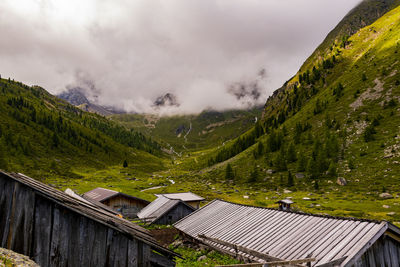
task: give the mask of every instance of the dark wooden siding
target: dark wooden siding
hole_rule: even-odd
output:
[[[361,257],[354,266],[357,267],[371,267],[392,266],[400,266],[400,243],[385,235],[384,235],[376,241]]]
[[[47,197],[39,192],[0,173],[0,246],[28,256],[43,267],[50,266],[146,266],[174,266],[174,262],[167,258],[153,252],[151,247],[147,244],[100,222],[77,212]]]
[[[185,204],[182,202],[178,203],[178,204],[163,215],[157,220],[152,223],[155,224],[172,224],[176,222],[193,212],[193,208],[189,207]]]
[[[137,213],[142,209],[149,204],[135,199],[126,197],[122,195],[117,195],[114,197],[112,197],[102,202],[104,204],[110,207],[114,210],[122,213],[123,216],[129,218],[135,218],[137,217]]]

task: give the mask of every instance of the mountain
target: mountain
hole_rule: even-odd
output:
[[[179,107],[180,105],[175,95],[171,93],[167,93],[164,95],[159,97],[155,100],[153,105],[155,108],[168,107],[172,106]]]
[[[257,107],[249,110],[241,110],[219,111],[208,110],[196,115],[188,115],[160,116],[147,114],[129,114],[113,115],[110,118],[129,128],[136,130],[148,136],[152,136],[156,141],[163,145],[170,154],[174,151],[177,153],[202,150],[203,149],[216,147],[221,145],[227,141],[235,138],[249,129],[254,125],[255,121],[261,117],[262,107]]]
[[[266,101],[262,122],[236,139],[226,143],[224,147],[214,150],[207,155],[209,167],[202,170],[202,178],[225,180],[227,176],[236,184],[249,185],[253,188],[263,188],[267,190],[283,191],[289,189],[307,200],[300,200],[304,209],[313,211],[324,210],[331,213],[359,217],[384,218],[392,220],[400,220],[400,216],[396,209],[397,201],[384,200],[386,194],[390,198],[395,198],[400,189],[400,134],[399,130],[400,120],[400,8],[397,1],[364,1],[356,8],[352,10],[307,60],[296,75],[288,81]],[[320,195],[324,204],[305,206],[313,194]],[[378,10],[366,8],[382,4],[385,8]],[[354,34],[344,38],[336,38],[342,34],[350,32]],[[382,212],[382,204],[388,211]]]
[[[52,173],[59,176],[71,178],[76,176],[71,168],[88,167],[100,168],[121,163],[125,160],[132,162],[145,162],[159,166],[162,154],[159,144],[139,133],[128,129],[97,114],[85,112],[70,104],[50,94],[42,88],[37,86],[30,86],[11,80],[0,79],[0,168],[12,171],[22,171],[35,177],[44,178]],[[74,97],[75,101],[86,101],[84,97]]]
[[[106,107],[92,103],[86,96],[85,92],[82,88],[78,87],[74,87],[76,88],[70,88],[56,96],[58,97],[65,100],[71,104],[78,107],[82,110],[89,112],[96,113],[100,115],[107,116],[114,114],[126,113],[124,111],[111,107]]]

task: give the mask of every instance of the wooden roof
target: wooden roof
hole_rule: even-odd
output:
[[[162,195],[160,195],[157,199],[152,202],[140,211],[137,215],[140,219],[146,219],[146,221],[152,223],[156,221],[173,208],[177,205],[180,204],[184,205],[193,210],[195,210],[196,209],[181,200],[179,199],[171,199]]]
[[[182,193],[177,193],[159,194],[155,194],[157,197],[162,196],[172,199],[179,199],[183,201],[189,202],[194,201],[203,201],[204,199],[204,198],[195,194],[191,192],[186,192]]]
[[[312,257],[317,259],[311,266],[317,266],[337,260],[341,262],[340,266],[345,266],[369,247],[386,231],[390,231],[399,236],[399,229],[387,222],[314,215],[310,214],[282,211],[271,209],[236,204],[220,200],[214,200],[202,208],[196,211],[174,224],[177,229],[192,237],[228,252],[234,252],[232,247],[221,245],[225,242],[241,246],[260,253],[266,254],[276,259],[288,260]],[[246,257],[261,263],[261,259],[254,256],[242,253]],[[209,241],[213,239],[220,240],[220,243]],[[209,239],[198,237],[203,235]]]
[[[152,236],[149,231],[129,221],[119,217],[112,213],[96,206],[80,200],[54,188],[47,185],[25,175],[20,173],[7,173],[0,170],[0,175],[4,175],[25,185],[36,191],[46,198],[57,204],[81,215],[87,217],[115,230],[123,234],[130,236],[147,244],[160,253],[169,255],[178,256],[179,255],[161,246],[157,242]]]
[[[101,202],[103,202],[111,198],[118,196],[122,196],[127,198],[136,200],[145,204],[149,204],[151,202],[146,200],[133,196],[120,192],[109,189],[101,188],[99,187],[94,189],[83,194],[84,199],[90,199],[88,198]]]

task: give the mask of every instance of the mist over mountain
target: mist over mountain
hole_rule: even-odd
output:
[[[5,37],[0,39],[0,71],[3,77],[11,77],[28,84],[39,84],[55,95],[69,88],[80,87],[96,96],[98,105],[115,106],[130,112],[155,112],[153,104],[157,98],[167,93],[164,89],[169,88],[180,102],[179,107],[168,107],[162,112],[179,113],[194,113],[210,108],[219,110],[241,108],[264,103],[266,98],[288,78],[294,74],[304,60],[323,39],[326,34],[359,0],[330,1],[326,0],[250,1],[229,0],[215,1],[171,1],[149,0],[127,1],[118,0],[56,1],[47,0],[35,1],[19,1],[5,0],[0,3],[1,14],[0,29]],[[266,78],[254,88],[252,83],[259,78],[257,74],[260,69],[265,69]]]

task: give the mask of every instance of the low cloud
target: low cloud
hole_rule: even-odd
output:
[[[120,0],[35,0],[3,0],[0,4],[0,72],[3,77],[11,77],[29,84],[38,84],[55,94],[72,87],[84,88],[90,98],[103,105],[113,105],[131,112],[154,112],[154,101],[168,93],[173,94],[179,101],[179,105],[168,106],[168,113],[196,113],[208,108],[219,109],[242,108],[252,104],[262,104],[270,94],[294,74],[307,57],[346,13],[360,1],[356,0],[340,0],[336,1],[320,0],[202,0],[136,0],[132,1]]]

